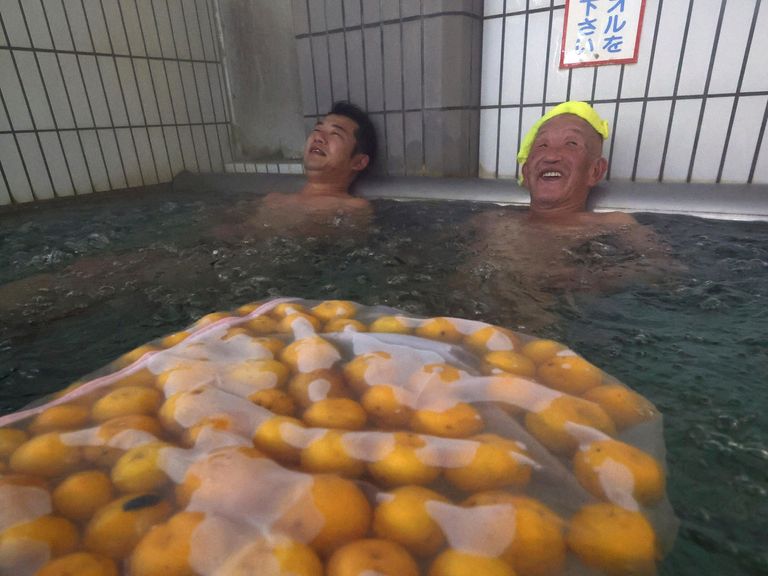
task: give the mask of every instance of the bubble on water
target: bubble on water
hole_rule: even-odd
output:
[[[712,296],[705,299],[699,303],[699,307],[703,310],[719,310],[722,306],[722,301],[716,297]]]

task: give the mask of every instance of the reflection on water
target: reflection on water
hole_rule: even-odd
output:
[[[525,225],[518,213],[467,203],[374,201],[374,222],[365,228],[330,213],[328,221],[313,222],[309,237],[301,238],[293,226],[276,219],[258,220],[260,199],[243,195],[181,195],[167,193],[128,198],[91,198],[0,213],[0,413],[11,411],[95,369],[138,344],[176,330],[208,312],[278,295],[351,299],[366,304],[385,304],[418,314],[474,318],[565,341],[582,354],[656,403],[665,415],[671,500],[683,522],[676,547],[661,569],[665,575],[744,575],[768,572],[768,421],[762,413],[768,404],[768,311],[768,223],[711,222],[687,217],[640,215],[637,219],[658,235],[659,250],[628,240],[626,230],[565,233]]]

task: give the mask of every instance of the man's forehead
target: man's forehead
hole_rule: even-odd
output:
[[[573,114],[564,114],[553,117],[543,124],[539,129],[537,133],[536,138],[549,132],[560,130],[567,132],[577,133],[589,138],[594,135],[602,140],[602,138],[592,126],[585,120]]]
[[[330,114],[317,121],[317,125],[326,125],[335,127],[350,133],[354,133],[358,126],[356,122],[350,118],[343,116],[334,114]]]

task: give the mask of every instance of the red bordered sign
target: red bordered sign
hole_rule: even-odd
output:
[[[639,43],[646,0],[566,0],[560,63],[561,68],[633,63],[638,61]]]

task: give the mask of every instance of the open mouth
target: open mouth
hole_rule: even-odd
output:
[[[560,178],[564,175],[560,171],[554,170],[548,170],[540,174],[540,178],[547,181],[551,180],[555,180]]]
[[[320,149],[316,147],[313,147],[309,149],[310,154],[316,154],[322,156],[326,156],[326,153]]]

